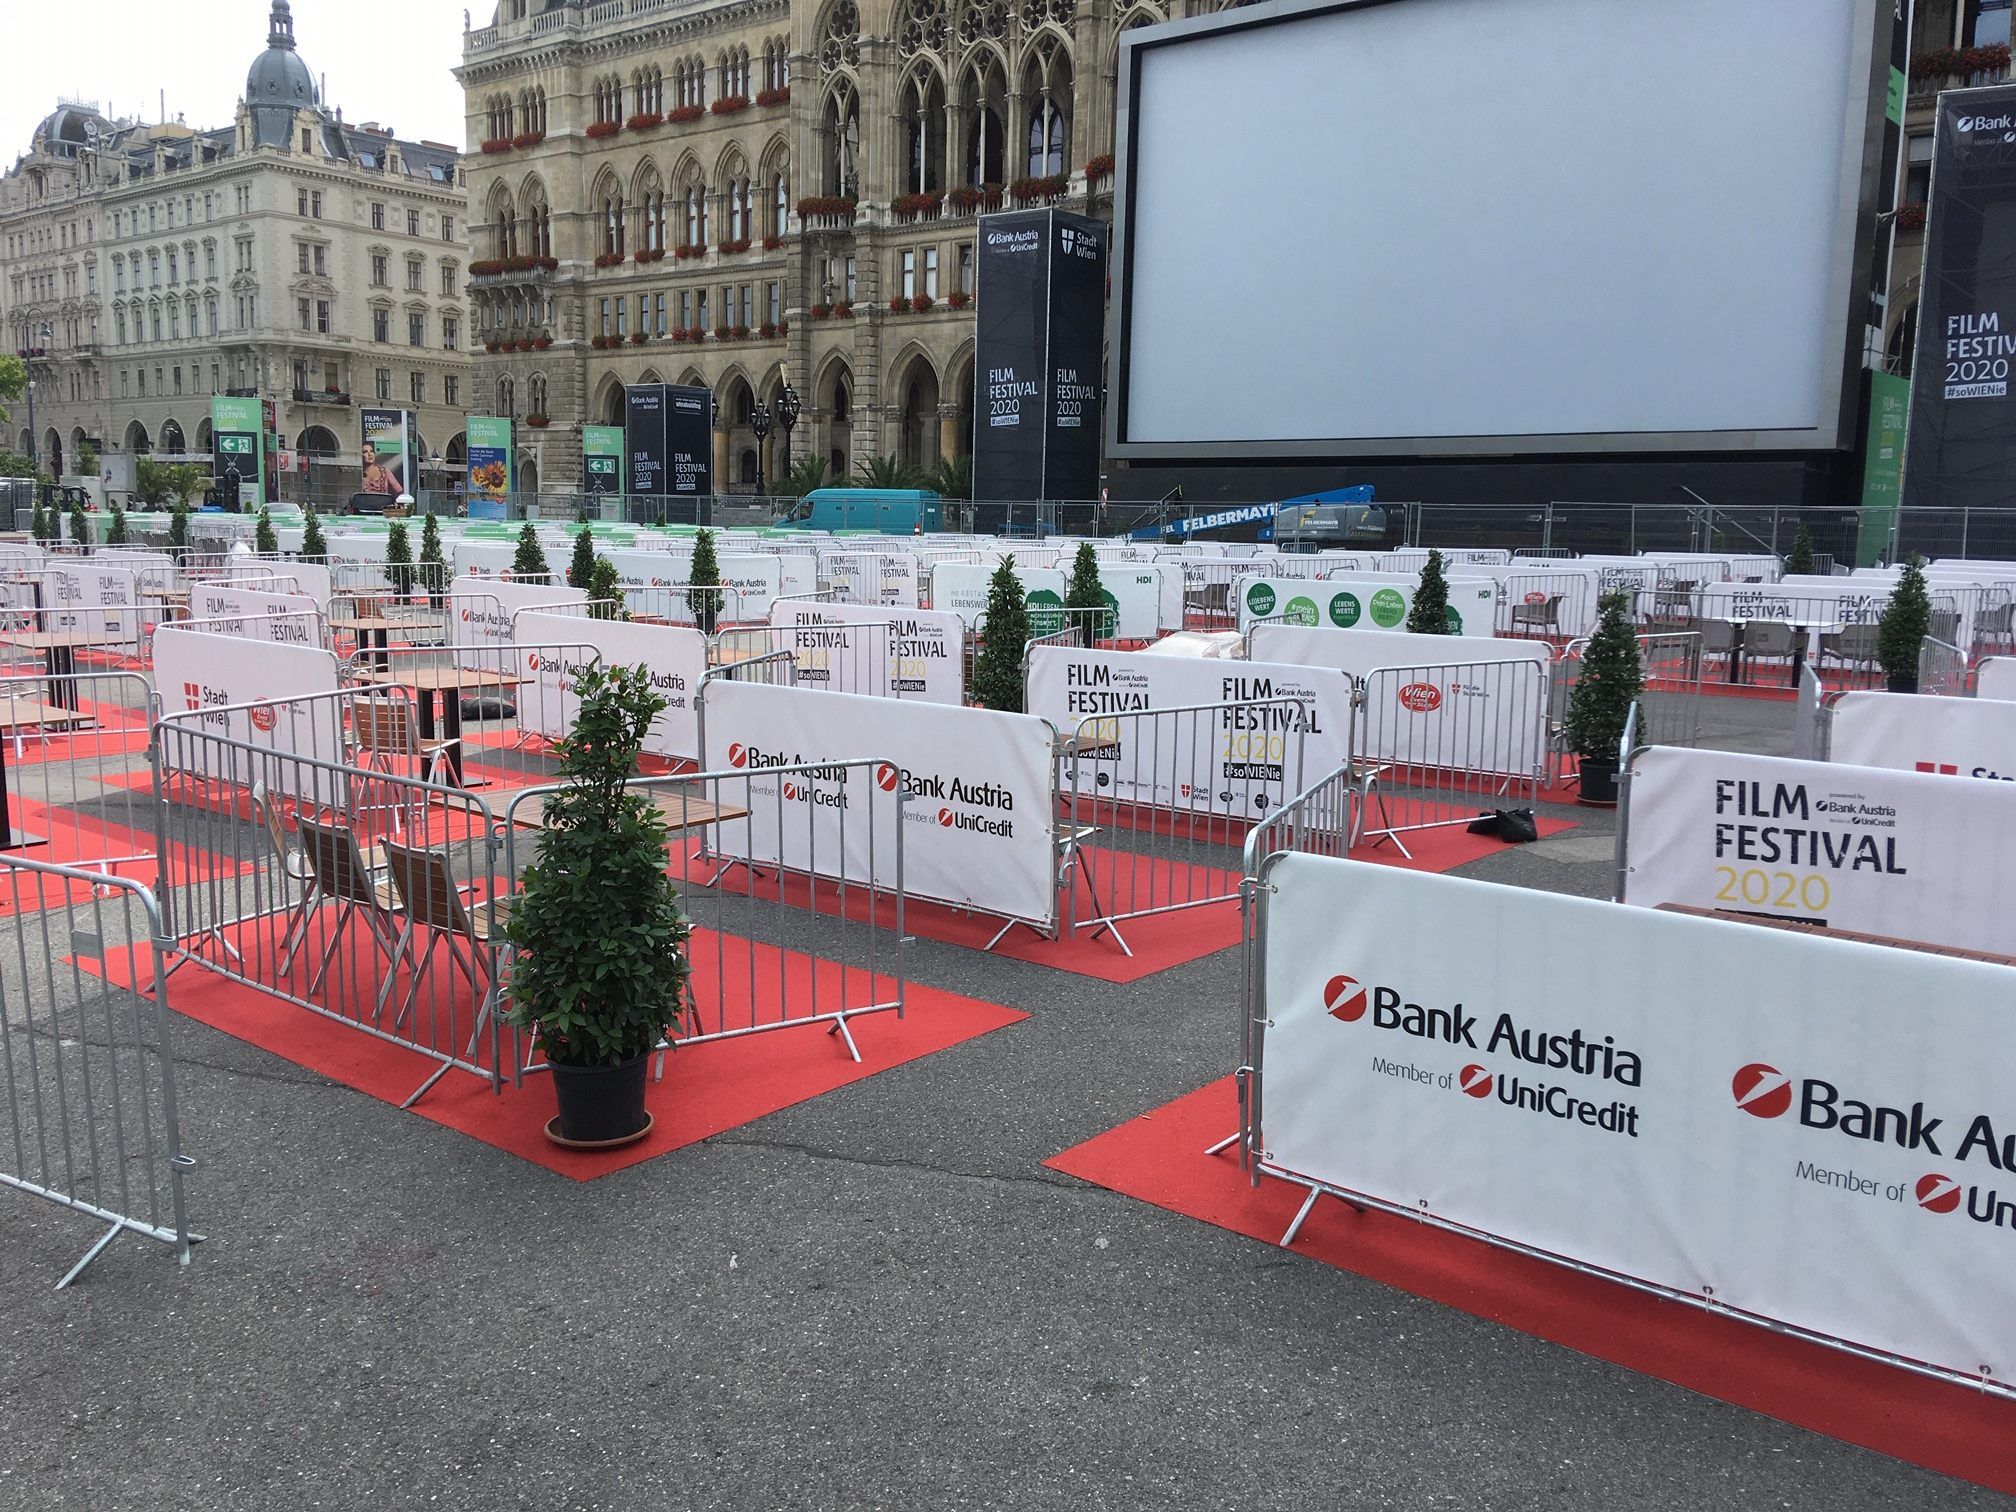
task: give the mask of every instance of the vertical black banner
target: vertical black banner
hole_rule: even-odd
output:
[[[635,495],[659,495],[667,492],[667,386],[662,384],[626,386],[626,409],[624,465],[624,492]]]
[[[1049,218],[1050,269],[1042,498],[1051,500],[1088,501],[1097,498],[1099,486],[1100,432],[1099,397],[1102,385],[1106,263],[1106,230],[1101,223],[1076,215],[1052,211]]]
[[[665,386],[662,436],[669,473],[664,492],[678,496],[695,497],[711,495],[715,489],[712,477],[712,393],[704,387]]]
[[[1939,97],[1902,499],[1905,508],[2005,505],[2016,500],[2016,393],[2010,373],[2016,361],[2016,85],[1948,92]]]
[[[1033,500],[1043,497],[1044,406],[1043,395],[1048,340],[1050,211],[1022,211],[980,218],[976,288],[976,365],[973,473],[974,498],[981,500]]]

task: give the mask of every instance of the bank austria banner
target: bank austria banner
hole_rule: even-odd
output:
[[[1628,855],[1624,900],[1647,907],[1676,903],[1995,953],[2016,950],[2016,874],[1980,836],[2016,836],[2016,784],[1962,783],[1914,772],[1662,746],[1644,751],[1634,759],[1628,794]]]
[[[603,667],[644,667],[653,689],[666,703],[645,734],[644,751],[672,760],[697,760],[700,754],[696,699],[701,678],[707,670],[705,638],[693,628],[593,619],[586,616],[534,611],[516,616],[514,637],[527,675],[540,687],[536,698],[520,702],[522,726],[553,739],[569,733],[574,705],[574,687],[582,669],[566,653],[566,648],[591,647]]]
[[[1835,762],[1927,773],[2016,782],[2016,703],[1998,700],[1853,691],[1842,694],[1833,706],[1829,758]]]
[[[447,604],[448,643],[454,651],[457,664],[468,668],[495,670],[513,664],[503,650],[515,646],[512,617],[522,610],[541,608],[559,609],[588,602],[585,591],[560,584],[528,584],[485,578],[456,580],[450,587]]]
[[[2011,362],[2016,359],[2016,160],[2008,140],[2016,124],[2016,85],[1943,92],[1935,107],[1933,163],[1902,486],[1902,507],[1951,509],[2007,504],[2006,480],[2016,469],[2016,393],[2011,386]]]
[[[1367,576],[1313,580],[1258,576],[1236,578],[1233,588],[1241,629],[1253,620],[1286,614],[1298,623],[1346,630],[1403,631],[1419,580],[1397,575],[1385,579]],[[1449,577],[1447,619],[1452,635],[1484,636],[1496,632],[1497,585],[1489,579]]]
[[[844,855],[849,880],[894,883],[895,837],[878,832],[860,817],[847,824],[845,812],[868,813],[867,783],[904,792],[903,875],[909,894],[1047,927],[1056,920],[1051,724],[1029,715],[718,680],[709,683],[703,703],[704,770],[751,774],[751,820],[719,827],[714,836],[719,855],[804,870],[814,834],[819,858]],[[783,779],[758,776],[765,768],[875,758],[879,765]]]
[[[1076,765],[1078,792],[1187,811],[1250,818],[1265,814],[1348,761],[1352,691],[1348,678],[1326,669],[1253,662],[1240,663],[1047,646],[1031,648],[1025,708],[1055,724],[1060,734],[1080,736],[1083,755]],[[1221,705],[1207,714],[1152,720],[1126,716]]]
[[[974,494],[975,500],[1094,499],[1099,491],[1099,392],[1103,367],[1106,248],[1104,224],[1083,216],[1047,209],[1001,213],[980,218],[976,294]]]
[[[466,419],[465,434],[467,465],[467,507],[471,518],[504,518],[506,499],[515,486],[511,419],[471,415]]]
[[[617,495],[623,491],[622,471],[625,448],[625,434],[622,426],[583,425],[582,430],[583,492],[594,497]]]
[[[345,762],[341,719],[329,704],[305,705],[293,701],[338,691],[338,663],[332,652],[316,647],[274,644],[165,626],[153,638],[154,682],[163,715],[199,714],[194,727],[204,733],[334,765]],[[311,772],[292,761],[275,761],[263,772],[240,767],[233,752],[221,752],[207,741],[191,743],[164,737],[161,743],[164,760],[172,770],[240,784],[263,779],[278,792],[329,802],[331,774]],[[273,706],[225,712],[228,706],[257,703]]]
[[[1265,867],[1260,921],[1265,1025],[1257,1099],[1263,1166],[1714,1306],[1935,1365],[1970,1379],[2016,1384],[2016,1269],[2008,1261],[2016,1214],[2007,1164],[2016,1111],[2006,1072],[2016,1046],[2009,968],[1322,857],[1283,855]]]
[[[959,615],[950,611],[881,608],[877,606],[784,599],[773,606],[770,624],[791,631],[784,648],[795,651],[799,683],[808,683],[807,672],[866,669],[882,683],[880,687],[857,687],[827,681],[830,690],[917,700],[956,706],[964,704],[964,627]],[[858,645],[845,632],[860,626],[878,627]],[[835,630],[842,632],[834,644],[821,644],[820,635]]]
[[[239,636],[280,645],[321,646],[324,638],[320,606],[310,596],[191,582],[188,615],[192,627],[211,634]]]

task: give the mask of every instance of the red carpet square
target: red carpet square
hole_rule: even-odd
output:
[[[35,835],[45,842],[0,855],[0,917],[89,901],[92,886],[18,868],[7,868],[4,863],[11,858],[105,872],[154,887],[159,879],[158,840],[152,832],[136,831],[63,806],[47,806],[10,794],[9,811],[15,832]],[[252,867],[197,848],[170,842],[178,881],[195,882],[250,873]]]
[[[1672,1302],[1394,1215],[1356,1211],[1327,1195],[1319,1200],[1295,1241],[1295,1252],[1421,1297],[1792,1424],[2002,1491],[2016,1494],[2016,1403],[1770,1332],[1753,1324]],[[1253,1189],[1232,1150],[1211,1158],[1203,1150],[1238,1129],[1236,1089],[1229,1076],[1052,1158],[1046,1165],[1102,1187],[1276,1245],[1307,1191],[1272,1177]]]
[[[687,1046],[666,1055],[663,1080],[648,1083],[647,1102],[656,1122],[645,1140],[607,1153],[582,1153],[551,1144],[542,1131],[556,1109],[547,1076],[535,1074],[498,1092],[470,1072],[452,1069],[409,1111],[575,1180],[589,1180],[644,1162],[1026,1018],[1023,1012],[910,983],[903,1018],[885,1010],[851,1019],[848,1027],[864,1059],[857,1064],[824,1023]],[[421,1085],[440,1063],[193,964],[169,980],[169,1005],[178,1012],[332,1080],[396,1106]],[[816,987],[820,1009],[875,1001],[893,988],[889,979],[827,961],[789,955],[730,937],[695,932],[692,949],[697,992],[711,1002],[713,972],[802,1004]],[[128,986],[135,972],[131,953],[121,952],[105,963],[78,963]],[[305,984],[319,951],[312,942],[292,971]],[[247,928],[236,931],[235,944],[257,961]],[[332,979],[354,984],[376,978],[332,971]],[[429,981],[443,975],[438,957]]]

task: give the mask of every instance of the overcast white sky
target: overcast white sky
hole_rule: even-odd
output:
[[[165,90],[167,120],[182,114],[193,128],[229,125],[253,58],[264,48],[272,0],[204,0],[200,5],[163,0],[4,0],[9,17],[8,84],[0,93],[0,169],[26,151],[35,125],[56,106],[58,95],[93,102],[109,116],[160,120],[160,97]],[[449,71],[461,61],[464,6],[455,0],[291,0],[297,49],[326,91],[324,103],[342,108],[346,122],[378,121],[404,137],[463,144],[461,89]],[[473,25],[487,25],[494,10],[494,0],[469,5]]]

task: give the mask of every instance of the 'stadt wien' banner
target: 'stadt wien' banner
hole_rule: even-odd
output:
[[[1637,755],[1629,788],[1627,901],[1647,907],[1675,903],[1997,953],[2016,947],[2016,876],[1994,847],[1977,843],[1982,835],[2016,836],[2016,785],[1953,782],[1920,773],[1703,750],[1657,747]]]
[[[1060,734],[1080,736],[1077,792],[1193,812],[1251,818],[1266,814],[1348,761],[1352,692],[1348,678],[1326,669],[1037,646],[1029,655],[1027,711],[1052,721]],[[1144,719],[1153,710],[1203,710]],[[1067,760],[1064,780],[1068,786],[1073,765]]]
[[[2016,360],[2016,85],[1943,93],[1937,104],[1932,190],[1928,214],[1902,494],[1905,508],[2007,505],[2016,491],[2016,391],[2011,388],[2011,363]]]
[[[653,384],[626,387],[625,468],[624,491],[631,494],[697,497],[712,494],[712,395],[706,388]]]
[[[1060,210],[1034,210],[985,216],[980,223],[976,294],[974,497],[989,500],[1052,499],[1086,500],[1097,496],[1106,252],[1104,225]]]
[[[1730,1309],[1982,1378],[2016,1385],[2016,1100],[2007,1070],[2016,1051],[2009,968],[1322,857],[1285,855],[1268,864],[1260,897],[1266,1029],[1259,1075],[1260,1147],[1266,1166]]]
[[[1857,691],[1840,694],[1832,711],[1828,757],[1835,762],[2016,783],[2016,703],[1998,700]]]
[[[340,722],[331,705],[296,702],[338,689],[338,666],[335,654],[317,647],[272,644],[163,626],[153,638],[154,678],[164,715],[199,714],[189,725],[203,733],[336,766],[346,761]],[[277,791],[321,803],[342,806],[345,794],[337,775],[288,760],[258,761],[210,742],[178,740],[165,726],[160,747],[167,768],[240,784],[262,780]],[[265,704],[226,713],[231,705]]]

